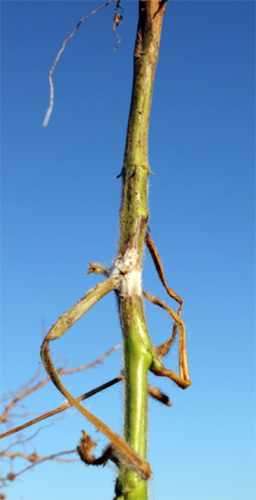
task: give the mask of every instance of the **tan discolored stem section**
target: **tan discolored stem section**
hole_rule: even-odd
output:
[[[163,17],[166,7],[165,3],[154,0],[139,0],[139,17],[134,55],[134,70],[132,94],[122,174],[122,197],[120,215],[120,243],[118,255],[112,272],[120,276],[120,286],[117,292],[119,304],[120,317],[123,334],[124,360],[125,394],[124,436],[129,444],[142,458],[146,458],[147,452],[147,374],[152,361],[153,348],[149,339],[142,302],[141,281],[142,262],[146,232],[149,218],[147,197],[149,168],[148,159],[148,131],[155,71],[158,59],[160,39]],[[147,482],[123,462],[116,483],[116,500],[147,500]]]

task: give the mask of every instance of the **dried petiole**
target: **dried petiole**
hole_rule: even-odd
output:
[[[181,311],[183,306],[183,302],[180,296],[173,291],[167,284],[166,282],[162,264],[158,253],[153,240],[150,235],[147,231],[145,241],[152,258],[159,276],[160,280],[161,281],[169,296],[175,300],[179,303],[179,308],[177,312],[178,313],[182,312]]]
[[[55,367],[52,360],[49,347],[50,342],[59,338],[78,320],[92,307],[102,298],[111,291],[117,289],[119,281],[119,276],[109,278],[100,284],[93,289],[89,290],[85,296],[67,312],[60,317],[47,334],[43,342],[41,349],[41,355],[44,366],[49,376],[56,387],[67,399],[70,404],[75,407],[99,430],[112,442],[119,455],[128,463],[130,468],[134,470],[145,479],[150,477],[151,473],[149,464],[138,455],[129,444],[110,428],[81,405],[79,401],[70,394],[63,384]]]
[[[180,314],[182,310],[183,304],[181,297],[177,294],[167,285],[161,261],[153,240],[148,232],[147,232],[145,241],[154,263],[159,277],[169,296],[175,300],[180,305],[176,313],[162,301],[155,297],[144,292],[143,295],[154,304],[159,306],[168,312],[174,321],[174,325],[170,339],[155,350],[156,354],[156,358],[152,364],[151,369],[156,375],[165,376],[171,379],[182,388],[185,388],[191,385],[188,368],[186,348],[185,327],[184,323],[180,317]],[[179,330],[179,376],[171,370],[167,370],[160,361],[168,352],[175,339],[177,332],[177,327]]]
[[[172,379],[176,384],[183,388],[188,387],[191,383],[188,370],[187,356],[186,351],[185,330],[185,326],[179,315],[173,311],[163,302],[155,297],[144,292],[143,291],[143,295],[150,301],[154,304],[159,306],[168,312],[179,328],[179,369],[180,373],[179,375],[175,374],[172,370],[167,370],[164,366],[159,360],[159,355],[153,362],[151,367],[151,371],[157,375],[161,376],[165,376]],[[171,339],[173,339],[173,335]],[[157,356],[157,349],[156,354]]]

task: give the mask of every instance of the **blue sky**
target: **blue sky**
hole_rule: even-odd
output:
[[[174,407],[166,408],[149,400],[149,458],[154,474],[149,484],[150,498],[156,500],[254,500],[254,407],[255,383],[254,360],[254,222],[255,4],[249,1],[170,1],[165,17],[153,98],[149,140],[149,157],[151,169],[149,196],[151,233],[162,259],[168,284],[184,298],[184,319],[187,329],[188,359],[193,385],[184,393],[168,380],[149,379],[170,395]],[[132,80],[132,57],[137,21],[137,1],[123,1],[124,21],[119,30],[122,40],[117,51],[112,51],[116,41],[112,29],[114,6],[108,7],[84,23],[65,49],[54,73],[55,105],[48,129],[41,126],[49,102],[48,71],[63,41],[81,18],[100,3],[77,1],[2,1],[2,304],[1,367],[2,392],[13,390],[30,379],[40,365],[40,346],[42,342],[42,317],[46,330],[98,280],[86,274],[88,261],[97,261],[110,266],[118,248],[118,218],[121,182],[114,177],[121,171]],[[113,496],[115,473],[112,469],[87,468],[81,463],[65,465],[45,463],[17,479],[8,489],[8,500],[104,500]],[[63,353],[71,367],[91,362],[122,339],[114,296],[108,296],[92,310],[59,341],[52,346],[55,360]],[[63,418],[58,418],[52,426],[45,424],[33,442],[39,455],[75,448],[83,428],[103,447],[106,441],[72,408]],[[78,395],[117,375],[121,366],[122,354],[120,348],[100,366],[65,380],[69,389]],[[122,431],[123,391],[121,384],[88,401],[86,406],[118,432]],[[63,399],[53,386],[49,385],[28,400],[26,411],[41,413],[61,404]],[[170,331],[169,317],[146,304],[146,312],[151,339],[157,344],[167,339]],[[145,289],[167,301],[149,256],[146,251],[143,284]],[[165,362],[169,368],[177,369],[177,344]],[[13,466],[15,472],[25,465],[18,460]],[[31,436],[34,431],[28,429],[24,436]],[[28,443],[26,452],[35,451]]]

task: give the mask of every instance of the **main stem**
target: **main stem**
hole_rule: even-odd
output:
[[[157,0],[139,0],[139,17],[134,55],[134,71],[131,104],[129,117],[122,175],[122,198],[120,216],[120,243],[118,255],[116,261],[116,267],[120,269],[123,276],[123,283],[117,294],[123,335],[124,357],[125,397],[124,435],[127,442],[145,459],[147,454],[147,374],[152,361],[152,346],[149,338],[144,314],[141,289],[141,278],[144,243],[149,219],[147,198],[149,169],[148,156],[148,131],[155,71],[158,58],[162,22],[166,4]],[[121,467],[116,484],[116,500],[147,500],[147,482],[124,463]]]

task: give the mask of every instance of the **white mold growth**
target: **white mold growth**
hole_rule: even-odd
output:
[[[141,271],[137,270],[133,270],[124,275],[120,283],[120,292],[121,296],[126,297],[131,297],[135,295],[140,296],[142,295],[141,276]]]
[[[135,295],[140,296],[142,295],[141,272],[141,268],[138,262],[138,254],[136,249],[132,248],[128,248],[122,258],[117,258],[114,265],[111,273],[111,277],[117,276],[121,276],[120,282],[119,289],[121,297],[131,297]]]

